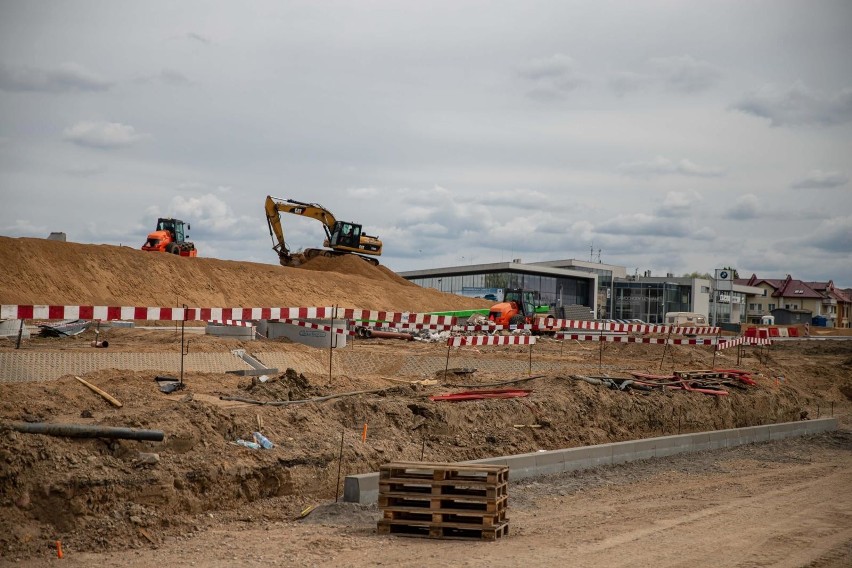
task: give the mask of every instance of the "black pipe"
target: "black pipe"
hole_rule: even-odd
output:
[[[27,423],[16,422],[7,424],[11,429],[19,432],[37,434],[41,434],[64,437],[83,438],[105,438],[156,441],[164,441],[164,432],[156,430],[149,430],[119,427],[111,427],[73,424]]]

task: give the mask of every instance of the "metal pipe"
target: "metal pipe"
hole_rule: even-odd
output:
[[[369,330],[370,333],[368,337],[376,338],[399,339],[410,341],[413,341],[413,337],[410,333],[392,332],[372,330]]]
[[[156,441],[164,441],[164,432],[156,430],[149,430],[119,427],[112,427],[89,425],[45,423],[28,423],[15,422],[7,424],[11,429],[23,433],[42,434],[54,436],[80,438],[105,438]]]

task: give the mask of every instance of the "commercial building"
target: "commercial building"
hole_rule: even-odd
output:
[[[581,314],[592,320],[598,312],[598,275],[589,271],[548,266],[541,264],[525,264],[518,259],[511,262],[472,265],[403,272],[399,275],[421,286],[461,295],[484,298],[501,302],[505,288],[521,288],[540,292],[541,304],[550,306],[552,314],[558,317],[578,318]]]
[[[655,278],[647,271],[643,276],[627,275],[625,267],[568,259],[524,264],[517,258],[514,262],[452,267],[402,272],[401,276],[419,285],[457,294],[490,299],[496,301],[502,300],[502,291],[507,288],[521,288],[539,291],[543,304],[550,306],[552,315],[574,319],[638,319],[650,323],[664,323],[665,313],[678,311],[710,314],[711,281],[706,279],[668,276]],[[577,315],[584,311],[585,318]]]

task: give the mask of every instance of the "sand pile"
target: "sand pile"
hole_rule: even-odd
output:
[[[421,288],[408,282],[383,266],[374,266],[354,256],[316,258],[299,268],[289,268],[276,265],[202,258],[184,258],[172,255],[145,252],[129,247],[50,241],[41,239],[0,237],[0,304],[17,304],[176,306],[183,304],[193,307],[338,306],[366,309],[419,312],[488,307],[489,303]]]

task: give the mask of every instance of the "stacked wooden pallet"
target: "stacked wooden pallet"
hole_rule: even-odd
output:
[[[507,516],[508,490],[508,467],[489,465],[467,465],[447,463],[395,462],[380,467],[379,494],[378,505],[383,514],[377,528],[379,533],[442,539],[461,539],[494,540],[508,535],[509,525]]]

